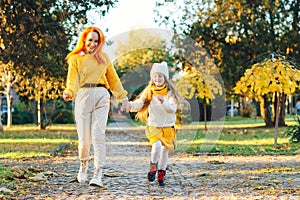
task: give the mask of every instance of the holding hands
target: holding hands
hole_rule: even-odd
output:
[[[128,100],[126,100],[122,102],[121,111],[124,111],[129,112],[131,110],[131,106]]]

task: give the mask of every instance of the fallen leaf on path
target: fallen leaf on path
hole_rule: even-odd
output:
[[[77,177],[75,177],[71,178],[72,179],[68,182],[71,183],[78,182]]]
[[[29,177],[30,180],[35,181],[43,181],[47,180],[47,177],[43,174],[45,173],[40,173],[38,174],[33,177]]]
[[[209,176],[209,173],[200,173],[196,174],[196,178],[197,177]]]
[[[211,164],[224,164],[226,163],[221,161],[215,160],[211,160],[213,161],[207,161]]]
[[[50,171],[47,171],[42,173],[45,175],[48,176],[58,176],[58,174],[54,172]]]
[[[0,190],[1,193],[8,193],[9,194],[13,193],[13,191],[3,187],[1,187]]]
[[[24,179],[28,178],[29,174],[29,171],[23,167],[19,166],[15,166],[10,169],[13,171],[13,176],[20,179]]]
[[[20,194],[26,195],[28,193],[24,190],[22,190],[21,189]]]
[[[254,176],[250,176],[249,175],[248,180],[260,180],[261,178],[262,177]]]
[[[105,173],[104,176],[109,177],[117,177],[124,176],[122,174],[114,173]]]

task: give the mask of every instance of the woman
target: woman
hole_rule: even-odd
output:
[[[105,41],[104,36],[101,30],[96,27],[89,27],[84,29],[79,39],[76,47],[67,55],[66,59],[69,65],[68,70],[67,81],[66,88],[63,95],[64,100],[67,101],[75,99],[75,104],[74,108],[76,125],[78,136],[78,147],[80,163],[79,171],[76,179],[81,183],[87,181],[88,164],[90,153],[90,148],[93,144],[94,156],[94,175],[90,183],[91,186],[98,186],[103,187],[102,180],[103,167],[105,163],[106,150],[105,139],[105,135],[106,127],[110,105],[110,95],[108,91],[109,89],[114,96],[126,106],[128,103],[127,92],[123,87],[119,78],[114,68],[107,55],[101,51]]]

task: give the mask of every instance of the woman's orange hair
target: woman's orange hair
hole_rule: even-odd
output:
[[[100,39],[99,44],[95,51],[94,53],[93,51],[94,56],[98,62],[99,63],[105,63],[106,61],[103,55],[102,54],[102,48],[104,44],[105,40],[103,32],[99,29],[99,28],[91,26],[93,27],[88,27],[83,30],[78,40],[76,47],[66,56],[66,57],[67,62],[71,56],[75,54],[79,54],[81,52],[85,50],[85,41],[87,37],[87,35],[91,32],[96,32],[98,35]]]

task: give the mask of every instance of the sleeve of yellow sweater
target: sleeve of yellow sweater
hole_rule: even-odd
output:
[[[78,66],[76,56],[72,56],[68,61],[69,66],[68,67],[68,72],[66,84],[66,89],[64,90],[64,94],[69,92],[73,99],[74,97],[74,93],[76,89],[76,84],[78,84],[78,80],[77,80],[79,76],[78,75]]]
[[[128,92],[124,89],[120,79],[116,71],[111,62],[108,63],[110,63],[108,67],[107,66],[106,77],[107,81],[109,85],[111,91],[118,101],[120,101],[124,98],[127,97]]]

